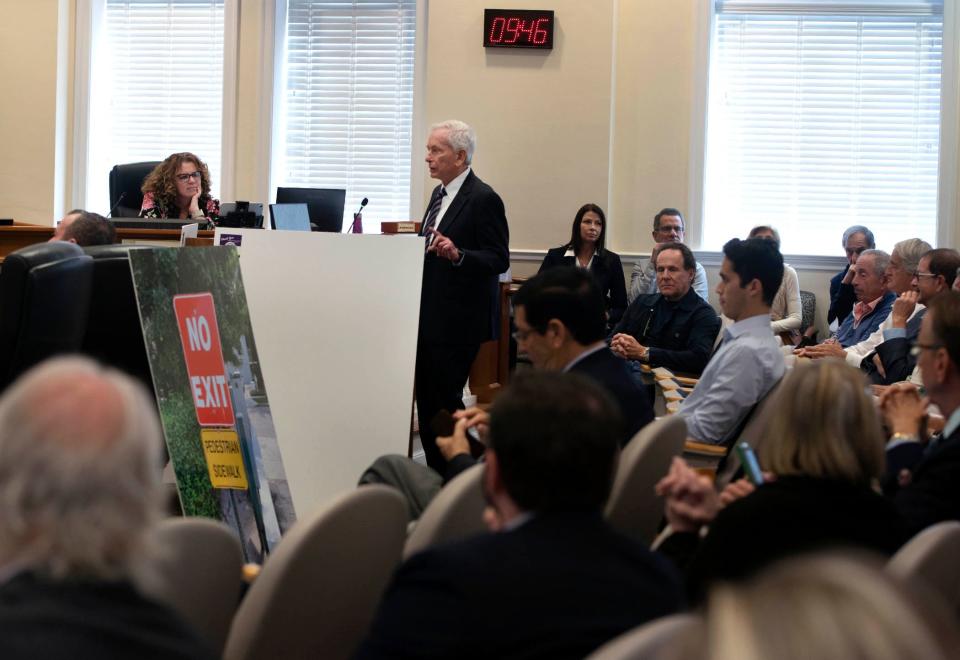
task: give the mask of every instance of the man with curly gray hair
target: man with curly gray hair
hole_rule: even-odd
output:
[[[143,536],[159,512],[160,430],[155,409],[143,388],[127,376],[82,358],[56,358],[29,371],[0,398],[0,658],[213,658],[198,637],[168,609],[143,597],[131,584],[133,563],[144,554]]]

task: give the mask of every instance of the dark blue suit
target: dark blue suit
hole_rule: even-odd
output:
[[[463,261],[458,265],[431,252],[425,255],[422,286],[415,384],[421,439],[428,464],[439,472],[446,463],[436,446],[430,422],[440,409],[452,411],[462,407],[462,390],[481,343],[496,337],[499,326],[498,276],[509,267],[509,232],[502,199],[471,171],[468,175],[440,221],[437,230],[449,238],[463,253]],[[440,186],[436,186],[431,199],[438,194]]]
[[[948,520],[960,520],[960,428],[947,437],[942,438],[929,448],[915,443],[905,443],[894,447],[887,451],[887,476],[884,483],[884,490],[891,497],[907,524],[909,531],[914,534],[933,524]],[[909,484],[902,487],[898,485],[897,478],[901,470],[909,470],[911,474]]]
[[[912,344],[917,338],[926,308],[917,312],[906,324],[906,336],[894,338],[885,341],[876,347],[875,352],[867,356],[861,363],[861,369],[865,370],[873,383],[887,385],[906,380],[912,373],[916,365],[916,358],[910,355]],[[881,376],[872,360],[874,353],[879,356],[884,368],[885,375]]]
[[[356,657],[363,658],[551,659],[581,658],[608,640],[644,622],[678,611],[682,605],[680,582],[667,562],[609,528],[599,514],[541,513],[512,531],[481,535],[456,543],[435,547],[412,557],[400,567],[382,602],[369,634]]]

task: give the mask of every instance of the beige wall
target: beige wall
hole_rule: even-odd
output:
[[[72,65],[69,55],[70,39],[70,3],[65,0],[0,0],[0,89],[4,90],[0,114],[0,216],[38,224],[51,224],[64,205],[65,189],[66,144],[69,92],[67,85]]]
[[[475,125],[479,138],[474,165],[477,174],[498,191],[505,201],[511,233],[512,249],[546,249],[567,241],[575,210],[588,200],[607,206],[612,62],[609,40],[614,25],[613,0],[529,0],[521,4],[528,9],[550,8],[556,10],[557,22],[553,51],[482,48],[483,10],[491,4],[485,0],[448,0],[429,4],[424,128],[414,132],[414,154],[421,153],[428,124],[454,117]],[[426,180],[425,194],[437,183]]]

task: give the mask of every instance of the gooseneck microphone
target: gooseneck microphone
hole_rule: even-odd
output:
[[[113,217],[113,213],[119,206],[126,196],[126,191],[121,192],[116,202],[110,210],[107,215],[108,219],[109,218]]]
[[[363,209],[368,203],[368,198],[364,197],[361,202],[359,207],[357,211],[354,215],[354,219],[351,225],[351,233],[362,233],[362,227],[361,214]]]

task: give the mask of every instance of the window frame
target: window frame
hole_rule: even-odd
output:
[[[956,43],[960,35],[960,8],[957,3],[945,0],[943,12],[943,33],[939,162],[936,233],[938,246],[954,246],[960,233],[956,227],[960,196],[960,159],[958,152],[960,112],[960,46]],[[708,119],[709,77],[712,36],[716,19],[716,0],[699,0],[702,11],[697,12],[694,88],[691,121],[690,162],[688,207],[690,211],[686,234],[689,243],[703,259],[703,264],[718,266],[722,261],[722,252],[701,250],[704,231],[703,221],[706,168],[706,140]],[[839,239],[842,229],[837,233],[838,257],[814,255],[790,254],[788,260],[795,268],[814,270],[832,270],[839,262]]]
[[[91,113],[92,53],[96,36],[94,26],[100,23],[107,0],[76,0],[74,58],[72,176],[69,183],[68,208],[87,208],[86,192],[88,182],[95,173],[88,172],[89,140]],[[224,0],[223,94],[221,108],[221,163],[219,193],[221,199],[232,199],[235,193],[237,104],[236,100],[239,17],[239,0]],[[109,172],[103,172],[103,186],[107,188]],[[106,214],[109,209],[89,209]]]

